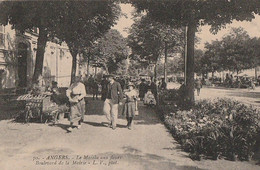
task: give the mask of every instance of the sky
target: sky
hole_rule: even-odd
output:
[[[200,27],[201,32],[196,33],[196,35],[201,39],[200,44],[197,44],[197,48],[202,49],[204,48],[204,43],[209,42],[209,43],[213,40],[220,39],[229,32],[231,27],[241,27],[245,29],[251,37],[260,37],[260,16],[257,15],[255,19],[254,19],[250,22],[245,21],[241,22],[235,21],[234,20],[232,24],[227,24],[225,29],[221,29],[216,35],[211,34],[209,30],[211,26],[204,26]],[[122,12],[126,14],[127,18],[123,16],[119,19],[117,23],[114,27],[114,29],[116,29],[125,37],[127,37],[128,33],[127,33],[126,29],[131,27],[131,26],[134,22],[132,19],[131,12],[135,9],[129,4],[120,4]]]

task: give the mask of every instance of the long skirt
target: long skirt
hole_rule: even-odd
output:
[[[71,123],[75,123],[80,121],[84,121],[85,109],[85,103],[84,99],[78,102],[79,103],[71,104],[70,108],[70,112],[69,119]]]
[[[143,99],[145,95],[145,91],[141,90],[139,92],[139,96],[142,100]]]
[[[124,106],[124,116],[125,114],[127,118],[132,117],[136,116],[135,115],[136,105],[135,107],[135,102],[134,101],[132,102],[126,102]]]

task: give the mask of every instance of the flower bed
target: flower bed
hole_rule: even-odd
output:
[[[249,160],[256,149],[256,143],[259,138],[260,128],[259,121],[260,123],[260,116],[259,111],[252,107],[229,99],[217,99],[213,101],[198,101],[190,111],[179,110],[177,105],[174,102],[169,105],[162,105],[158,107],[158,112],[166,125],[170,130],[172,134],[181,145],[184,150],[190,153],[191,158],[195,159],[199,159],[203,156],[213,159],[218,159],[220,156],[230,160]]]

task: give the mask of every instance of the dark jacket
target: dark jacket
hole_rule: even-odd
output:
[[[202,88],[202,84],[200,80],[196,80],[195,83],[195,88],[199,89]]]
[[[108,94],[110,90],[109,89],[111,89],[111,99],[114,104],[117,104],[122,101],[123,97],[122,89],[120,83],[119,83],[115,81],[112,85],[109,83],[108,82],[107,88],[108,90],[106,91],[108,92],[106,96],[107,96],[106,98],[110,95]]]
[[[157,97],[157,86],[153,81],[150,86],[151,90],[151,91],[155,97],[156,95]]]

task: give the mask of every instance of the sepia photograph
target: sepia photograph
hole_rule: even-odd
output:
[[[260,170],[260,0],[0,0],[0,170],[6,170]]]

